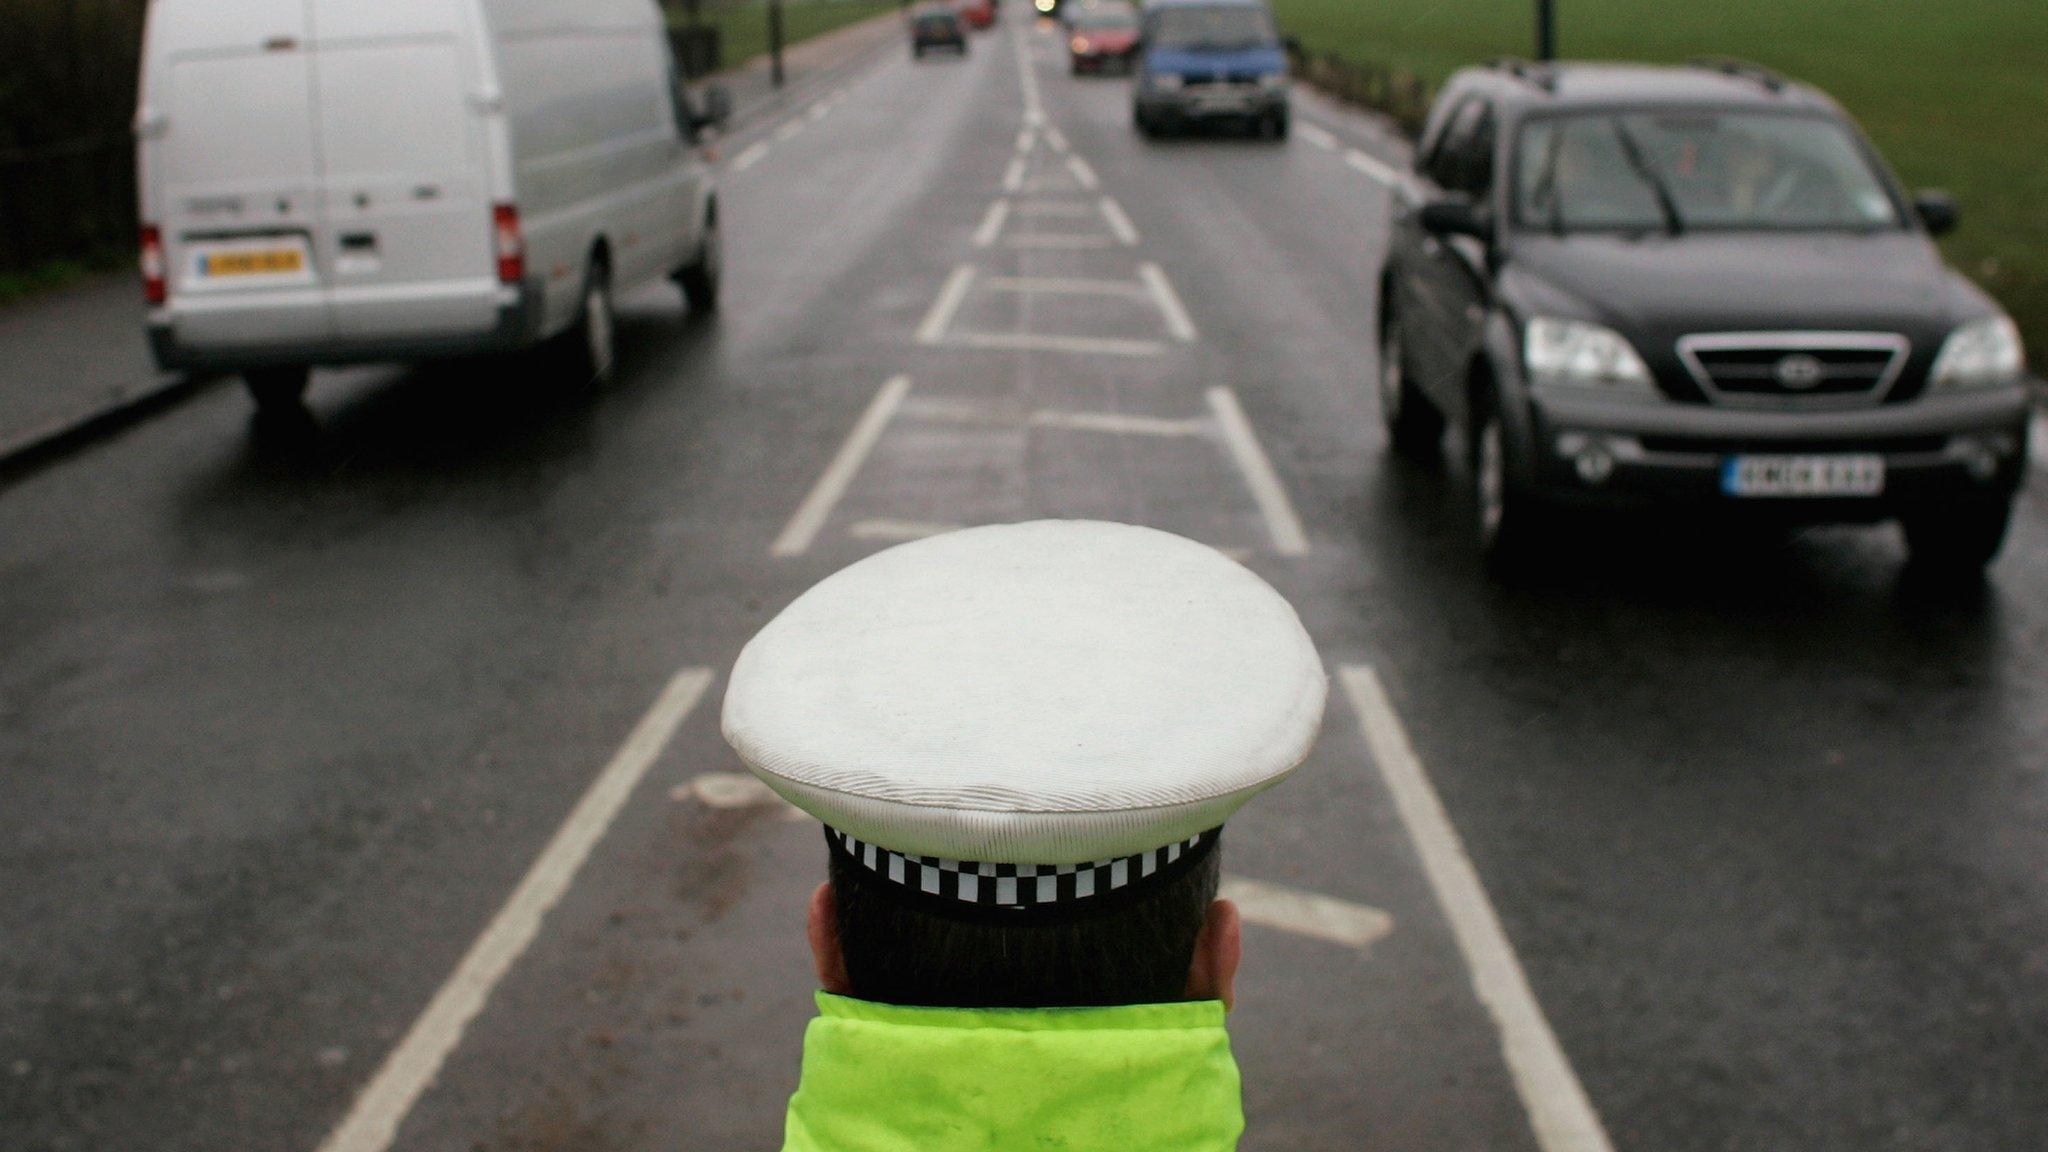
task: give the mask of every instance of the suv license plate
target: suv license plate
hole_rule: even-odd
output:
[[[1725,495],[1739,498],[1872,497],[1883,493],[1885,474],[1884,457],[1875,454],[1850,455],[1749,455],[1730,457],[1724,462],[1720,484]]]

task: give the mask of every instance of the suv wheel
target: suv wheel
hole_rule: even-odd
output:
[[[1515,480],[1504,428],[1491,399],[1483,408],[1475,411],[1470,460],[1472,476],[1477,540],[1484,564],[1494,575],[1510,575],[1524,568],[1535,551],[1543,517],[1540,503]]]
[[[252,370],[243,373],[244,383],[260,414],[269,415],[294,411],[302,407],[304,394],[309,382],[310,369],[303,367],[283,367]]]
[[[1970,578],[1979,575],[2002,548],[2012,516],[2013,499],[2007,497],[1980,499],[1938,508],[1913,509],[1903,513],[1900,518],[1909,551],[1909,563],[1914,570],[1927,575]]]
[[[1378,372],[1378,392],[1381,414],[1395,450],[1411,458],[1426,459],[1439,450],[1445,422],[1440,412],[1418,392],[1409,376],[1405,360],[1405,337],[1401,321],[1390,310],[1382,322]]]

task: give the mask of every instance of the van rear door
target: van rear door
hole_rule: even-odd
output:
[[[477,46],[484,35],[470,0],[312,0],[314,107],[320,149],[322,220],[316,246],[331,275],[336,330],[342,338],[454,336],[488,330],[497,320],[496,271],[483,113],[474,100],[483,87]]]
[[[315,246],[321,185],[312,122],[312,79],[306,45],[310,33],[308,0],[157,0],[151,19],[151,102],[162,123],[146,147],[157,224],[163,229],[169,280],[181,337],[211,344],[324,338],[332,333],[324,288],[325,269]]]

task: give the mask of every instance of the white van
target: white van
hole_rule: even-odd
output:
[[[661,276],[677,280],[695,311],[715,308],[721,269],[717,199],[697,136],[725,115],[725,94],[713,91],[701,112],[679,80],[655,0],[154,0],[149,9],[137,124],[143,256],[151,345],[164,368],[241,372],[260,407],[298,404],[311,366],[429,358],[521,349],[549,342],[571,371],[601,379],[612,367],[613,296]]]

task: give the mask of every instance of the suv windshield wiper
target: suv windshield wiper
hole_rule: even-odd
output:
[[[1649,165],[1633,135],[1618,116],[1610,121],[1619,143],[1630,165],[1644,182],[1650,187],[1658,203],[1670,235],[1677,236],[1684,232],[1684,223],[1670,190]]]

